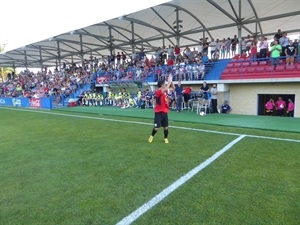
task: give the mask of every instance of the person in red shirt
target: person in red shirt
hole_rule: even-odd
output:
[[[176,45],[174,49],[174,55],[177,61],[178,56],[181,54],[180,49],[178,45]]]
[[[169,143],[168,138],[168,116],[169,108],[168,93],[168,89],[172,86],[175,90],[175,87],[172,81],[172,77],[170,74],[168,78],[168,82],[166,85],[164,80],[159,80],[157,84],[158,88],[155,92],[154,96],[155,100],[155,106],[154,110],[155,114],[154,119],[154,127],[152,130],[151,136],[148,138],[149,143],[153,142],[154,136],[161,126],[164,128],[164,141],[167,145]]]
[[[170,56],[167,61],[167,65],[169,66],[173,66],[174,65],[174,61]]]
[[[183,95],[185,104],[185,108],[192,107],[188,105],[189,103],[189,102],[191,95],[192,88],[190,87],[185,87],[183,91]]]

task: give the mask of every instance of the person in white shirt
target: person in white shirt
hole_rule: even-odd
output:
[[[210,44],[209,44],[211,56],[212,59],[213,57],[213,55],[216,49],[216,45],[217,45],[215,41],[214,42],[214,38],[212,38],[212,40]]]
[[[279,43],[282,47],[281,56],[286,56],[285,51],[286,47],[289,45],[289,41],[290,42],[288,37],[287,36],[287,32],[283,32],[282,35],[283,36],[279,39]]]
[[[250,54],[251,44],[253,40],[251,38],[249,34],[248,34],[246,38],[245,37],[246,47],[246,52],[248,53],[248,57]]]
[[[202,42],[200,42],[198,48],[198,53],[201,57],[202,56],[203,46]]]
[[[217,104],[217,94],[218,96],[217,84],[213,84],[213,87],[211,89],[211,97],[212,109],[212,113],[218,113]]]
[[[266,58],[268,49],[268,45],[267,38],[263,36],[260,43],[259,42],[260,54],[260,58]]]

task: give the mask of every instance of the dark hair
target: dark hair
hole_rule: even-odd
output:
[[[157,83],[157,84],[160,89],[161,85],[162,87],[165,81],[163,80],[159,80]]]

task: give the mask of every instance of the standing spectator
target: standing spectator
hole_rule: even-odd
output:
[[[294,45],[292,39],[289,44],[289,45],[286,46],[285,51],[286,59],[286,63],[287,67],[289,65],[293,66],[295,57],[296,57],[297,53],[297,47]]]
[[[283,97],[279,97],[277,101],[276,100],[275,104],[277,111],[277,116],[282,116],[284,115],[284,111],[286,107],[286,102],[281,98]]]
[[[168,56],[167,65],[168,66],[173,66],[174,65],[174,61],[172,57],[170,56]]]
[[[175,59],[174,54],[174,50],[173,46],[169,45],[168,50],[167,48],[168,57],[172,58],[174,60]]]
[[[213,37],[212,40],[210,44],[209,43],[210,50],[211,58],[213,58],[214,52],[215,52],[217,43],[213,40],[215,39]]]
[[[266,58],[267,57],[268,45],[267,38],[266,38],[263,36],[260,43],[259,44],[260,52],[260,56],[258,57],[262,58]]]
[[[281,28],[280,30],[279,28],[277,32],[274,36],[274,39],[276,37],[278,41],[282,36]]]
[[[210,91],[209,87],[205,81],[204,81],[200,89],[200,94],[202,94],[204,99],[207,100],[208,100],[208,92]]]
[[[198,48],[198,53],[200,56],[201,58],[203,50],[203,46],[202,42],[200,42]]]
[[[202,56],[203,56],[205,52],[207,56],[208,55],[208,51],[209,45],[206,41],[204,44],[203,42]]]
[[[293,44],[295,45],[293,46],[297,46],[297,53],[296,62],[299,62],[300,60],[300,45],[297,39],[295,39]]]
[[[154,127],[150,136],[148,140],[149,143],[152,143],[155,135],[161,126],[163,127],[164,131],[164,141],[167,145],[169,143],[168,138],[168,116],[169,108],[167,98],[167,92],[170,87],[173,86],[172,80],[172,76],[171,75],[168,77],[168,81],[167,85],[163,80],[158,81],[158,87],[159,87],[155,92],[155,96],[156,102],[154,112],[155,110],[154,123]]]
[[[231,39],[231,48],[232,56],[233,58],[236,54],[236,47],[238,43],[238,41],[237,34],[236,36],[235,34],[233,39]]]
[[[266,115],[269,116],[273,115],[274,110],[275,108],[275,104],[273,99],[271,97],[267,103],[266,101],[265,107]]]
[[[250,51],[252,43],[252,40],[249,34],[248,34],[246,38],[245,37],[246,47],[246,51],[248,54],[249,57],[250,55]]]
[[[221,50],[220,48],[221,58],[224,59],[225,57],[226,43],[226,39],[224,37],[221,43]]]
[[[286,52],[285,51],[286,48],[289,44],[289,38],[287,36],[287,32],[283,32],[282,35],[283,36],[279,39],[279,43],[282,47],[282,49],[281,56],[285,56]]]
[[[241,52],[242,54],[246,53],[247,49],[245,38],[246,37],[242,37],[241,44]]]
[[[226,58],[229,58],[230,56],[230,50],[231,44],[231,40],[228,36],[225,46],[226,45],[225,51],[226,53]]]
[[[253,41],[251,44],[250,55],[251,61],[256,61],[257,57],[257,46],[255,42]]]
[[[212,111],[212,113],[218,113],[217,104],[217,97],[218,95],[217,84],[213,84],[213,86],[210,91],[211,95]]]
[[[125,56],[124,52],[121,52],[122,65],[124,66],[126,59],[126,54]]]
[[[279,64],[280,60],[280,55],[282,48],[280,44],[278,44],[278,41],[274,39],[273,46],[271,48],[271,61],[273,66],[275,66]]]
[[[190,87],[185,87],[183,90],[183,94],[185,106],[185,108],[191,107],[187,104],[189,104],[189,102],[191,95],[192,88]]]
[[[177,85],[175,87],[175,91],[176,107],[176,111],[178,112],[182,111],[182,107],[183,93],[183,87],[181,86],[181,82],[179,81]]]
[[[176,62],[178,58],[180,54],[181,54],[180,49],[178,45],[176,45],[174,49],[174,55],[176,60]]]
[[[288,101],[287,114],[289,117],[293,117],[294,115],[294,104],[292,100],[292,99],[289,98]]]
[[[118,52],[116,56],[117,62],[117,67],[119,70],[119,67],[121,63],[121,54]]]

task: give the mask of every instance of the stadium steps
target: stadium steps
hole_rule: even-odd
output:
[[[213,66],[211,68],[207,74],[206,73],[205,80],[220,80],[223,70],[225,69],[230,61],[231,60],[225,59],[223,60],[219,60],[218,62],[212,63]]]

